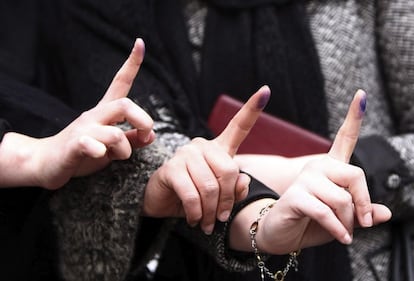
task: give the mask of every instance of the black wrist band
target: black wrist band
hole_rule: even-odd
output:
[[[243,171],[239,172],[248,175],[251,179],[251,181],[249,185],[249,190],[247,195],[246,198],[236,203],[235,204],[232,211],[229,221],[229,224],[232,218],[246,206],[252,202],[256,201],[260,199],[267,198],[279,199],[280,196],[274,191],[258,180],[253,177],[249,174]]]
[[[251,203],[258,200],[266,198],[270,198],[278,200],[280,196],[274,191],[261,182],[256,179],[246,172],[241,171],[239,172],[247,175],[252,179],[249,185],[249,189],[248,194],[246,198],[236,203],[233,207],[230,217],[226,223],[219,223],[217,227],[221,227],[225,234],[225,241],[227,253],[230,254],[240,260],[250,259],[253,253],[248,253],[231,250],[228,246],[229,244],[229,235],[228,231],[231,224],[236,215],[246,206]]]

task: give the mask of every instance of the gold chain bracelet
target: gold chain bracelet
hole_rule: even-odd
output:
[[[273,273],[266,267],[265,263],[260,254],[257,246],[256,237],[257,232],[259,224],[259,222],[264,215],[268,213],[271,208],[277,203],[275,202],[268,204],[260,210],[258,218],[253,222],[251,226],[249,231],[251,240],[251,245],[254,251],[255,256],[257,260],[257,265],[260,271],[261,276],[261,280],[264,281],[266,275],[274,280],[279,281],[283,281],[291,267],[296,271],[298,270],[298,264],[297,257],[299,253],[298,251],[291,252],[289,255],[289,259],[284,269]]]

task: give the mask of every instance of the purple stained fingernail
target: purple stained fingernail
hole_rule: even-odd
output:
[[[366,94],[363,94],[365,95],[361,98],[360,103],[360,116],[363,116],[366,110]]]
[[[258,109],[263,109],[267,104],[270,98],[270,89],[267,87],[265,87],[262,91],[262,93],[257,105]]]

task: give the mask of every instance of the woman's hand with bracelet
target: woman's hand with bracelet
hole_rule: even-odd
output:
[[[367,227],[390,220],[391,214],[388,208],[382,205],[371,203],[364,173],[360,168],[348,164],[358,137],[363,115],[365,108],[365,95],[364,91],[358,91],[352,102],[346,118],[335,139],[331,149],[327,155],[311,161],[306,164],[297,178],[268,212],[260,221],[256,236],[257,246],[260,251],[273,254],[285,254],[303,248],[322,244],[335,239],[345,244],[351,243],[353,230],[355,226]],[[239,250],[252,250],[249,235],[249,227],[257,219],[259,211],[267,204],[276,201],[272,199],[262,199],[250,204],[237,215],[232,223],[230,231],[230,247]],[[236,237],[242,233],[242,237]]]
[[[221,134],[213,140],[208,140],[201,138],[195,138],[188,144],[178,149],[173,157],[159,168],[151,177],[146,188],[144,203],[144,214],[153,217],[185,216],[189,225],[193,226],[199,223],[203,231],[207,234],[212,234],[216,220],[227,221],[235,202],[244,198],[247,194],[250,178],[239,171],[239,167],[233,158],[239,146],[255,123],[270,97],[270,89],[265,85],[253,95],[233,118]]]

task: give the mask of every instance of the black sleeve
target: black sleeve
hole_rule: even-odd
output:
[[[55,134],[68,125],[78,114],[73,110],[62,102],[42,91],[34,87],[30,86],[0,72],[0,118],[7,120],[13,131],[35,137],[43,137]]]
[[[393,212],[393,218],[402,216],[404,212],[401,208],[399,196],[401,190],[409,183],[414,182],[414,179],[399,154],[383,137],[374,135],[359,140],[352,156],[351,163],[360,167],[364,170],[366,177],[372,202],[374,202],[386,204]]]
[[[6,120],[2,119],[0,119],[0,143],[3,137],[7,132],[9,130],[10,126]]]

